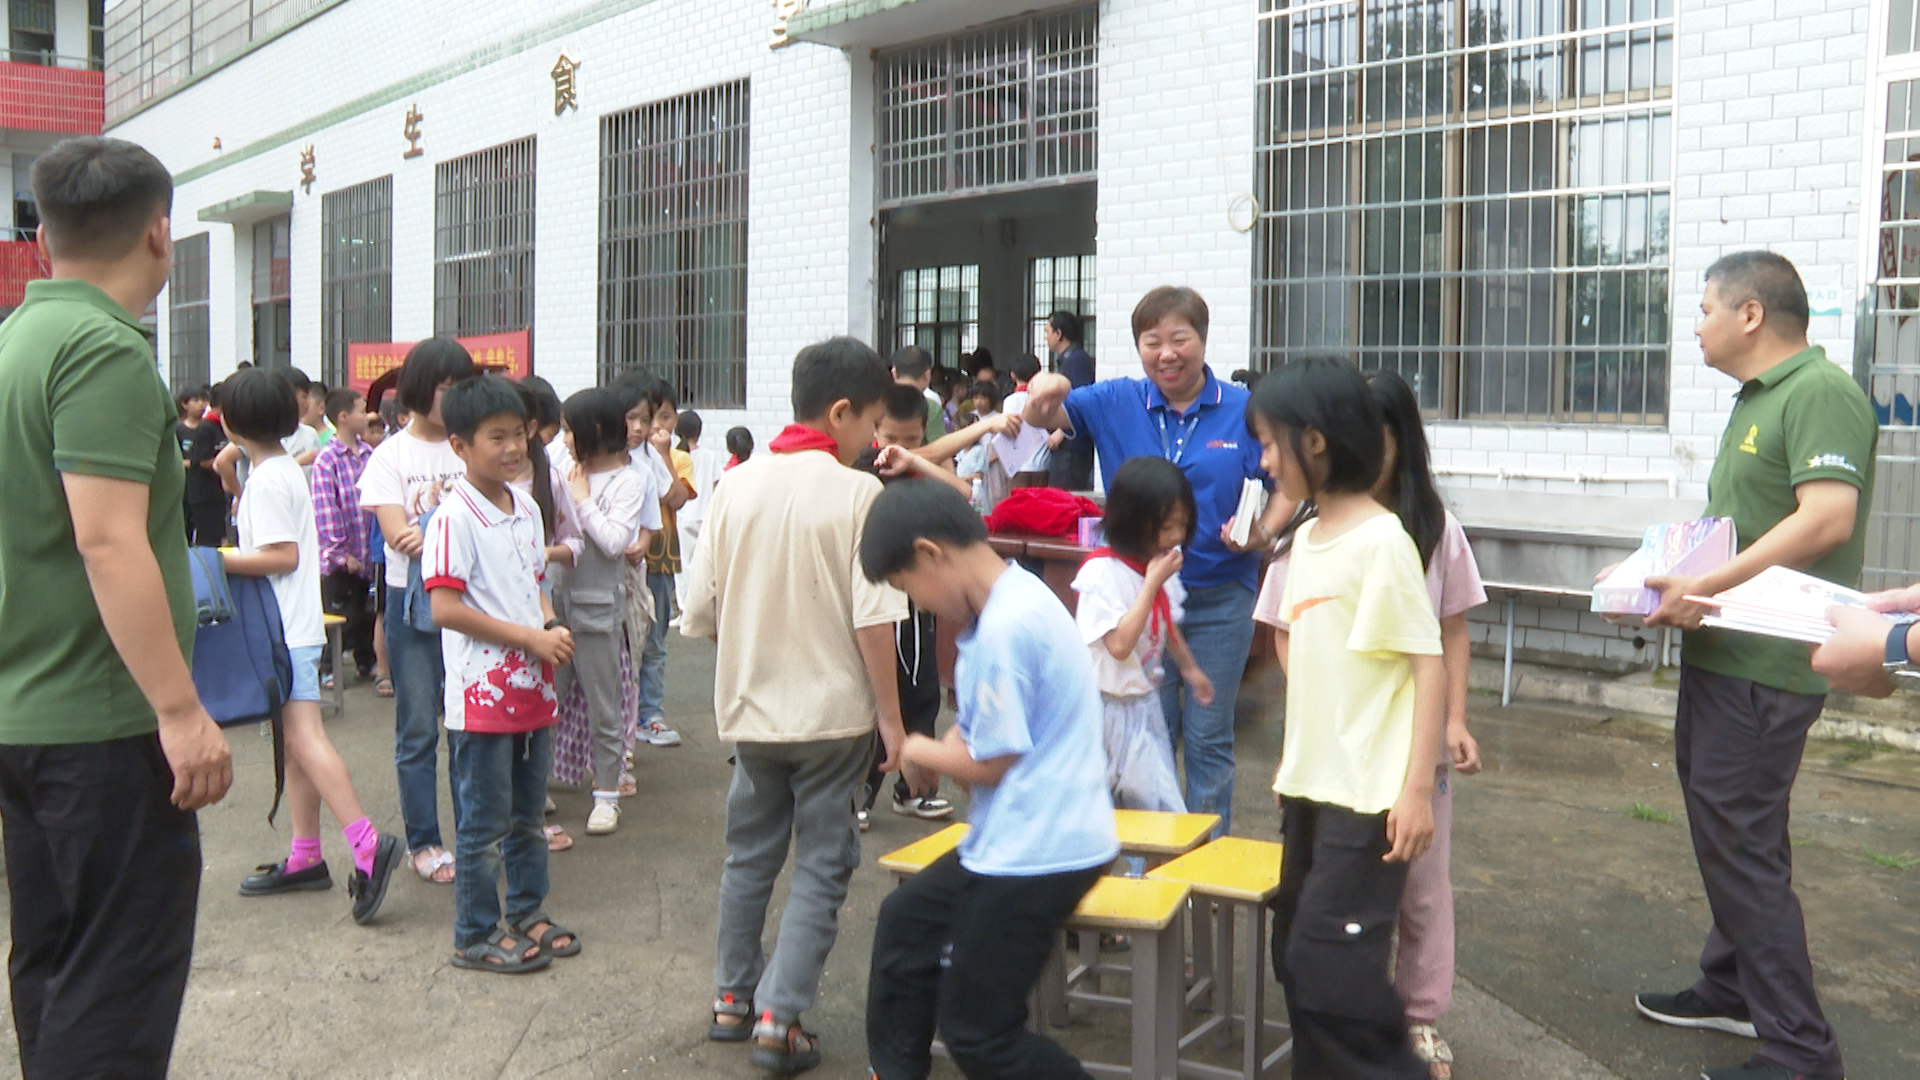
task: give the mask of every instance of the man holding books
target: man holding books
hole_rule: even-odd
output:
[[[1762,1050],[1750,1062],[1706,1073],[1707,1080],[1836,1080],[1844,1075],[1841,1051],[1815,995],[1802,911],[1792,888],[1787,805],[1809,729],[1820,713],[1829,684],[1813,670],[1805,643],[1700,627],[1706,608],[1685,598],[1720,593],[1774,566],[1792,567],[1840,584],[1853,585],[1862,565],[1879,427],[1861,387],[1806,339],[1809,310],[1805,288],[1790,261],[1758,250],[1726,256],[1710,266],[1697,334],[1706,364],[1742,384],[1710,475],[1707,515],[1733,518],[1742,550],[1730,561],[1705,575],[1648,578],[1662,599],[1647,624],[1686,629],[1676,725],[1676,761],[1692,838],[1714,921],[1700,960],[1701,978],[1687,991],[1639,994],[1635,1004],[1645,1017],[1675,1026],[1721,1030],[1762,1040]]]

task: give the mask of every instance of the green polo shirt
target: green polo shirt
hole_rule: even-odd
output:
[[[175,409],[157,368],[147,330],[103,291],[79,280],[63,279],[27,283],[23,303],[0,327],[0,745],[97,743],[156,731],[156,715],[123,664],[102,622],[76,543],[61,474],[85,474],[137,482],[150,488],[145,524],[161,570],[181,653],[190,657],[196,619],[183,524],[184,467],[173,432]]]
[[[1823,347],[1811,346],[1741,386],[1710,475],[1707,515],[1733,518],[1742,550],[1798,509],[1794,486],[1808,481],[1833,479],[1850,483],[1860,490],[1851,539],[1807,569],[1816,576],[1849,586],[1856,585],[1861,570],[1873,491],[1878,425],[1869,400],[1849,374],[1827,360]],[[1703,669],[1795,693],[1826,694],[1829,685],[1810,668],[1810,650],[1802,643],[1759,636],[1703,629],[1684,634],[1683,661]]]

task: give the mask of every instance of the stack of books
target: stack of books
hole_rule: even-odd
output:
[[[1786,567],[1771,567],[1746,582],[1712,596],[1690,596],[1686,598],[1714,609],[1718,613],[1702,619],[1704,626],[1814,644],[1824,644],[1836,629],[1826,616],[1832,607],[1865,608],[1865,594]],[[1916,615],[1888,615],[1896,623],[1916,622]]]
[[[1705,518],[1649,527],[1639,548],[1593,588],[1591,611],[1619,615],[1649,615],[1659,607],[1660,594],[1646,587],[1646,578],[1664,575],[1700,576],[1725,564],[1736,554],[1736,532],[1731,518]]]

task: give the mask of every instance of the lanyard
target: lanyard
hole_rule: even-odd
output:
[[[1197,401],[1190,415],[1186,416],[1181,423],[1177,444],[1170,431],[1170,420],[1172,413],[1170,406],[1162,406],[1159,429],[1163,452],[1163,457],[1175,464],[1180,465],[1186,447],[1190,442],[1200,417],[1200,409]]]

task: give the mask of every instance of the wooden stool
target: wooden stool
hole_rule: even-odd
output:
[[[1179,1068],[1180,1020],[1184,964],[1184,915],[1189,895],[1188,885],[1174,881],[1105,877],[1094,885],[1067,921],[1066,928],[1079,931],[1083,940],[1097,940],[1100,930],[1126,931],[1133,939],[1130,995],[1125,998],[1103,995],[1094,991],[1069,989],[1066,996],[1075,1002],[1100,1007],[1127,1009],[1131,1015],[1131,1063],[1123,1065],[1083,1062],[1084,1070],[1102,1080],[1175,1080]],[[1068,972],[1069,987],[1085,972]]]
[[[1219,1080],[1260,1080],[1291,1054],[1291,1038],[1266,1055],[1267,1036],[1291,1035],[1287,1025],[1264,1019],[1268,930],[1264,907],[1278,890],[1283,849],[1281,844],[1226,836],[1148,872],[1149,879],[1183,883],[1191,888],[1196,983],[1185,998],[1188,1006],[1207,995],[1212,1015],[1181,1037],[1178,1044],[1182,1052],[1216,1031],[1226,1029],[1218,1045],[1229,1045],[1235,1024],[1242,1029],[1242,1068],[1231,1069],[1194,1062],[1181,1062],[1181,1075]],[[1245,1014],[1233,1013],[1234,939],[1236,913],[1245,911],[1249,926],[1240,955],[1245,998]],[[1211,936],[1209,952],[1218,959],[1218,971],[1202,971],[1198,959],[1203,939]],[[1222,908],[1216,921],[1211,910],[1216,903]]]
[[[971,826],[958,822],[931,835],[883,856],[878,861],[880,866],[891,873],[897,886],[955,850],[968,834]]]
[[[327,638],[333,676],[330,707],[332,715],[343,715],[345,699],[344,652],[343,639],[344,627],[347,621],[343,615],[323,614],[323,624]]]

